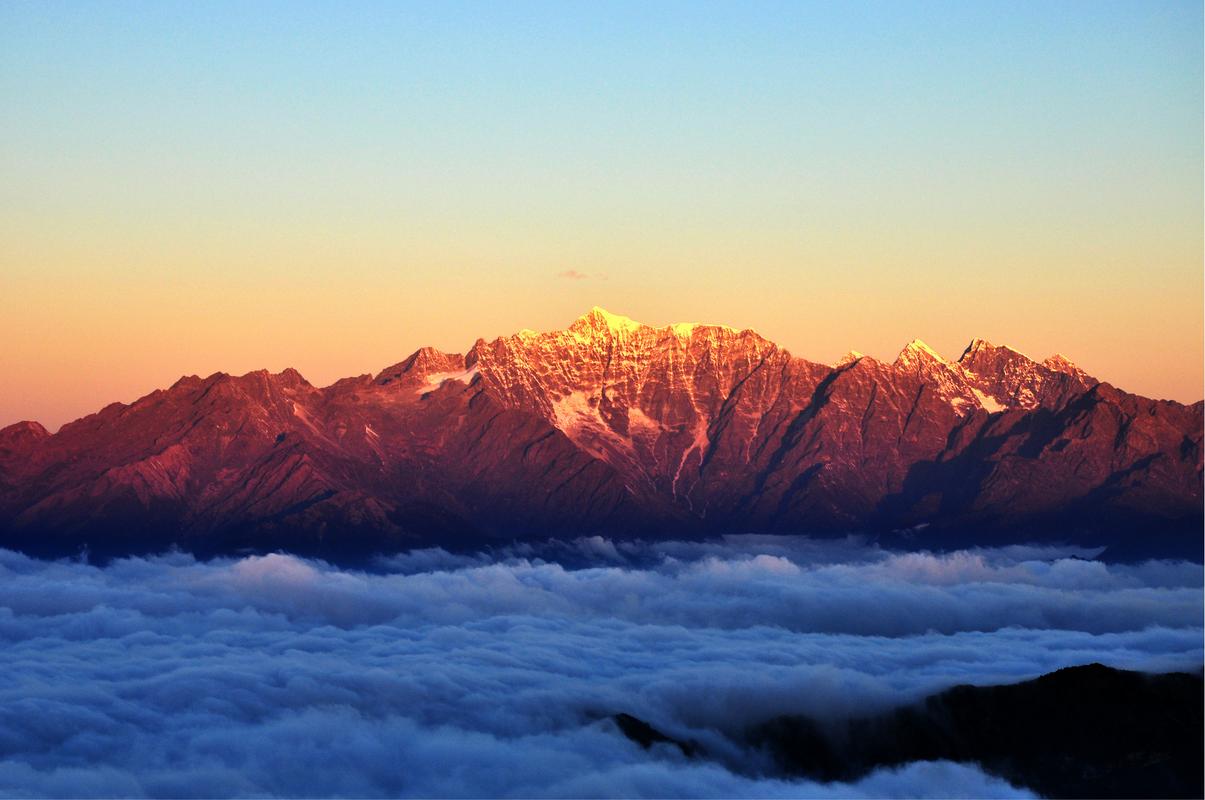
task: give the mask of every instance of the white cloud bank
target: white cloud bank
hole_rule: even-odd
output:
[[[827,717],[882,709],[961,682],[1000,683],[1092,661],[1147,670],[1199,669],[1202,662],[1202,567],[1173,561],[1117,566],[1075,558],[1067,551],[1026,548],[934,555],[886,553],[851,542],[821,543],[785,538],[745,537],[708,544],[632,545],[593,539],[483,558],[427,551],[387,560],[379,573],[350,572],[283,555],[200,563],[187,556],[121,560],[103,568],[68,562],[41,562],[0,550],[0,794],[63,796],[395,795],[424,796],[1014,796],[1026,794],[969,766],[931,762],[873,773],[858,783],[820,785],[779,780],[758,754],[742,751],[729,735],[774,715],[797,712]],[[619,711],[637,715],[670,734],[699,741],[712,758],[690,761],[672,748],[641,749],[621,736],[606,717]],[[562,562],[601,564],[574,570],[544,559],[560,554]]]

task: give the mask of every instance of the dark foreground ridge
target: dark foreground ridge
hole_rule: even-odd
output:
[[[676,747],[687,758],[695,756],[698,750],[697,745],[692,742],[675,739],[659,731],[644,721],[627,713],[618,713],[611,717],[624,736],[647,750],[656,744],[666,744]]]
[[[128,405],[115,403],[52,434],[35,422],[0,429],[0,545],[51,557],[87,552],[99,558],[180,548],[204,556],[280,549],[339,562],[426,545],[458,550],[506,540],[583,536],[701,537],[735,533],[871,534],[904,546],[951,547],[1049,539],[1110,546],[1119,557],[1201,557],[1203,407],[1135,396],[1098,381],[1061,356],[1039,361],[977,339],[953,362],[914,340],[890,363],[853,353],[832,366],[800,359],[753,332],[714,325],[646,326],[595,308],[562,331],[480,340],[464,355],[424,348],[382,371],[315,388],[295,371],[185,377]]]
[[[873,770],[917,761],[940,760],[975,763],[988,772],[1047,797],[1087,798],[1202,797],[1205,766],[1202,706],[1204,700],[1202,674],[1147,674],[1091,665],[1068,668],[1022,683],[990,687],[958,686],[887,714],[830,723],[793,715],[772,719],[745,732],[743,743],[766,752],[785,774],[826,782],[857,780]],[[658,741],[675,745],[689,756],[706,757],[690,743],[676,741],[628,714],[617,720],[621,733],[647,748]]]

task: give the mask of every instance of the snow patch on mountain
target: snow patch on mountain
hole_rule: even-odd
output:
[[[978,401],[981,408],[991,413],[998,413],[1008,410],[1008,407],[1000,403],[993,397],[989,395],[977,388],[972,388],[972,391]]]
[[[475,364],[467,369],[459,371],[447,371],[434,373],[426,377],[425,385],[418,387],[417,394],[425,394],[439,387],[444,382],[450,380],[460,381],[468,386],[478,374],[478,366]]]
[[[553,402],[554,423],[558,429],[567,434],[572,434],[588,426],[605,426],[595,403],[591,404],[587,393],[583,391],[574,391],[565,396],[558,399]]]

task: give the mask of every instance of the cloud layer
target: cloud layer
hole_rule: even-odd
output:
[[[284,555],[200,563],[184,555],[117,561],[104,568],[69,562],[40,562],[0,550],[0,794],[111,795],[724,796],[1004,796],[1025,794],[968,766],[936,763],[874,773],[857,784],[819,786],[781,781],[762,758],[735,743],[744,726],[793,711],[825,718],[874,711],[962,682],[1000,683],[1092,661],[1148,670],[1198,669],[1202,662],[1202,566],[1169,562],[1111,566],[1059,550],[1026,548],[935,555],[885,553],[852,540],[825,544],[792,538],[740,537],[716,543],[643,545],[588,539],[477,557],[425,551],[383,561],[378,572],[350,572]],[[635,714],[670,734],[700,741],[712,759],[688,761],[672,748],[644,751],[619,735],[607,716],[622,711]]]

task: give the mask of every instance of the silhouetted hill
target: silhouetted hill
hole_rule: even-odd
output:
[[[1050,797],[1201,797],[1204,790],[1202,676],[1179,673],[1155,675],[1124,671],[1095,664],[1062,670],[1019,684],[987,687],[959,686],[928,698],[924,702],[882,715],[823,725],[804,717],[780,717],[751,730],[749,741],[768,750],[786,772],[825,781],[852,781],[873,769],[915,761],[940,759],[980,764],[984,770]]]

